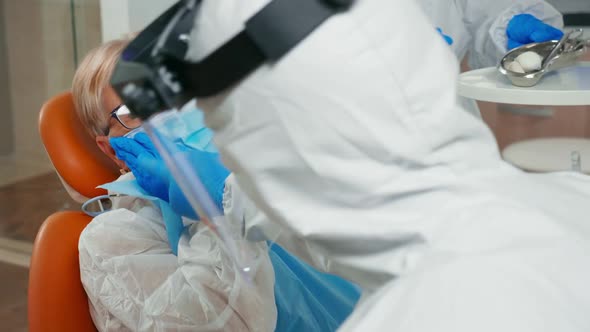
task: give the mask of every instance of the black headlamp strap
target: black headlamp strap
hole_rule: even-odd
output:
[[[339,4],[325,0],[274,0],[247,21],[243,30],[218,49],[198,63],[189,63],[171,60],[167,64],[171,70],[177,73],[179,79],[185,83],[185,90],[190,92],[197,97],[208,97],[216,94],[242,79],[266,61],[276,61],[293,48],[313,31],[318,26],[332,15],[341,10],[349,7],[353,0],[344,1],[345,5]]]
[[[338,7],[331,5],[321,0],[274,0],[248,20],[245,25],[247,33],[266,56],[268,60],[276,61],[310,34],[313,30],[337,11]]]
[[[176,72],[180,81],[184,83],[184,89],[197,97],[206,97],[215,95],[247,75],[253,70],[266,61],[265,57],[244,31],[242,31],[214,52],[198,63],[189,63],[177,61],[169,64],[172,71]]]
[[[318,26],[335,13],[347,10],[355,0],[273,0],[246,22],[245,29],[198,63],[189,63],[178,56],[185,48],[172,38],[170,42],[154,51],[158,36],[164,31],[171,20],[179,14],[180,19],[174,29],[176,38],[189,32],[198,7],[195,2],[184,0],[177,3],[149,26],[127,47],[112,76],[111,83],[117,92],[135,116],[146,119],[159,111],[180,105],[195,97],[208,97],[219,93],[245,77],[265,62],[277,61],[305,38]],[[171,46],[176,52],[168,51],[166,46]],[[185,11],[180,14],[181,5]]]

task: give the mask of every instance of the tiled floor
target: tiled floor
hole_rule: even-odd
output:
[[[14,332],[25,332],[28,330],[27,325],[27,302],[28,272],[26,268],[0,263],[0,296],[0,330]]]
[[[59,179],[55,173],[51,172],[43,175],[36,176],[32,178],[7,185],[0,188],[0,237],[7,237],[12,239],[28,241],[32,242],[39,227],[46,217],[55,212],[60,210],[79,209],[80,205],[71,199],[63,187]]]
[[[27,268],[33,241],[40,226],[46,217],[59,210],[69,209],[73,210],[79,209],[80,205],[72,200],[63,188],[59,179],[55,173],[51,172],[14,182],[0,187],[0,331],[7,331],[14,332],[27,331],[27,294],[28,272]],[[4,262],[11,262],[10,266]]]

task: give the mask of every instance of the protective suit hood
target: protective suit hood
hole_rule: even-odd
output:
[[[222,96],[199,100],[199,106],[207,111],[206,122],[215,132],[215,143],[220,149],[224,162],[234,173],[241,186],[267,214],[269,218],[308,240],[321,252],[330,257],[328,271],[339,272],[369,289],[403,272],[408,258],[406,249],[422,245],[432,228],[432,214],[440,209],[439,200],[454,195],[448,191],[461,176],[498,166],[500,162],[493,138],[485,126],[456,106],[455,87],[457,64],[451,52],[416,6],[383,0],[360,0],[347,12],[333,16],[279,61],[263,66]],[[243,22],[263,6],[267,1],[203,1],[193,32],[189,58],[196,60],[206,55],[242,29]]]

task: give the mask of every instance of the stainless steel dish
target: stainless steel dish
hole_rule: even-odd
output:
[[[590,44],[590,40],[584,40],[580,38],[582,30],[578,29],[565,34],[561,41],[556,40],[545,42],[528,44],[514,49],[509,52],[501,59],[498,70],[510,80],[513,85],[521,87],[530,87],[536,85],[544,75],[551,71],[570,66],[576,63],[579,58],[585,53]],[[514,61],[519,55],[529,51],[533,51],[540,55],[543,60],[541,69],[535,71],[524,73],[513,72],[507,68],[510,63]]]

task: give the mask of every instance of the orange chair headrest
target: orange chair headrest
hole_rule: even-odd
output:
[[[57,172],[66,183],[79,193],[86,197],[93,197],[107,193],[102,189],[97,189],[96,186],[113,181],[119,176],[118,166],[106,156],[98,147],[95,141],[86,131],[76,113],[71,93],[66,92],[55,96],[46,102],[41,109],[39,121],[39,129],[42,140],[49,157]]]

